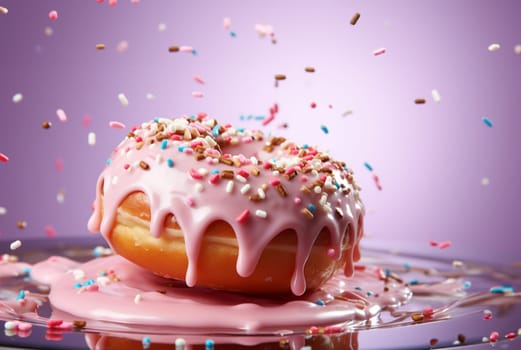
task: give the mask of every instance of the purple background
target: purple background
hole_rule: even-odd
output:
[[[206,111],[211,117],[240,126],[259,128],[326,149],[354,169],[367,207],[365,246],[379,246],[400,251],[419,252],[450,259],[473,259],[509,263],[520,259],[518,241],[521,208],[520,149],[521,55],[514,53],[515,45],[521,44],[520,5],[518,1],[245,1],[142,1],[138,3],[120,0],[116,7],[89,1],[0,0],[9,13],[0,17],[0,151],[10,157],[9,163],[0,163],[0,206],[8,210],[0,219],[0,251],[7,251],[10,240],[46,237],[44,226],[53,225],[59,237],[90,235],[86,229],[97,178],[112,148],[118,144],[131,126],[156,116],[172,117]],[[266,115],[275,102],[280,110],[274,121],[264,128],[258,120],[242,121],[240,115]],[[276,44],[268,37],[261,38],[254,28],[257,23],[273,25]],[[167,52],[170,45],[191,45],[197,54]],[[364,162],[371,164],[384,189],[378,191]],[[452,246],[444,250],[428,246],[430,240],[453,242]],[[111,119],[127,124],[126,131],[108,127]],[[59,107],[68,114],[68,122],[60,122],[55,113]],[[223,18],[230,17],[235,38],[223,25]],[[98,135],[94,147],[86,143],[89,131]],[[348,24],[355,11],[362,14],[357,26]],[[274,86],[274,74],[286,74],[288,79]],[[442,100],[437,104],[431,97],[431,89],[439,90]],[[125,93],[130,105],[121,106],[117,94]],[[128,41],[128,50],[120,53],[116,48],[121,41]],[[50,10],[57,10],[59,17],[54,23],[47,17]],[[55,169],[55,159],[63,159],[64,171]],[[204,98],[192,98],[192,90],[205,92]],[[493,53],[486,48],[494,42],[502,47]],[[81,124],[86,114],[93,120],[87,128]],[[11,102],[16,93],[24,94],[21,103]],[[375,57],[372,52],[384,46],[387,52]],[[53,126],[45,131],[40,124],[48,119]],[[482,122],[486,116],[495,124],[491,129]],[[203,86],[192,79],[199,74],[206,82]],[[16,228],[19,219],[28,222],[25,229]],[[304,72],[306,65],[317,68],[314,74]],[[66,193],[62,204],[56,198],[59,191]],[[414,104],[415,98],[426,98],[425,105]],[[94,49],[99,42],[107,45],[105,50]],[[321,130],[321,124],[329,127],[328,135]],[[486,187],[481,182],[485,176],[491,183]],[[52,29],[52,35],[44,34],[46,26]],[[158,29],[160,22],[167,26],[163,32]],[[148,101],[148,92],[156,97]]]

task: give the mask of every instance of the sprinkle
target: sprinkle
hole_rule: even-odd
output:
[[[205,350],[213,350],[214,348],[214,341],[211,339],[207,339],[205,342]]]
[[[181,46],[180,48],[179,46],[179,51],[182,52],[190,53],[194,53],[195,50],[190,46]]]
[[[87,323],[86,321],[82,320],[74,320],[72,323],[75,328],[81,329],[86,327]]]
[[[228,30],[229,29],[231,28],[231,19],[229,17],[225,17],[223,20],[223,24],[224,28]]]
[[[143,349],[147,349],[149,348],[151,344],[151,340],[150,337],[146,336],[144,338],[143,336],[142,343]]]
[[[229,180],[227,183],[225,190],[227,193],[231,193],[233,190],[234,184],[233,180]]]
[[[456,260],[455,259],[452,263],[452,266],[456,268],[460,268],[464,266],[462,265],[464,265],[462,261]]]
[[[378,49],[374,51],[373,51],[372,55],[373,53],[373,56],[378,56],[383,54],[387,51],[386,50],[385,48],[382,48]]]
[[[45,129],[50,129],[52,125],[51,122],[47,121],[43,121],[42,124],[42,128]]]
[[[488,45],[488,51],[492,52],[496,51],[500,49],[500,44],[496,43],[495,43]]]
[[[10,250],[15,250],[21,247],[22,246],[22,242],[20,240],[16,240],[10,243]]]
[[[63,324],[63,320],[59,319],[48,319],[46,322],[47,326],[50,328],[56,328],[62,325]]]
[[[200,180],[203,179],[203,175],[199,172],[196,170],[190,167],[189,174],[192,178],[196,180]]]
[[[266,196],[265,192],[263,188],[258,188],[257,191],[258,196],[262,199],[265,199],[266,197]]]
[[[169,168],[172,168],[174,165],[174,163],[172,159],[170,158],[167,159],[167,164]]]
[[[100,44],[96,44],[95,48],[97,49],[95,50],[104,50],[105,48],[105,44],[99,43]]]
[[[5,163],[9,161],[9,157],[3,153],[0,152],[0,161]]]
[[[313,219],[314,217],[313,213],[307,208],[303,208],[301,211],[301,213],[307,217],[309,219]]]
[[[274,76],[276,81],[279,81],[286,80],[287,76],[286,78],[286,75],[282,74],[277,74]]]
[[[13,95],[12,100],[13,103],[18,103],[22,101],[23,99],[23,95],[21,93],[17,93]]]
[[[18,327],[20,321],[15,320],[13,321],[6,321],[4,324],[4,329],[7,330],[16,330]]]
[[[350,22],[351,25],[356,25],[361,16],[360,13],[356,12],[351,19]]]
[[[194,81],[200,84],[205,84],[205,82],[199,75],[195,75],[193,78]]]
[[[68,118],[67,117],[67,116],[63,109],[57,109],[56,113],[58,117],[61,122],[66,122]]]
[[[88,145],[94,146],[96,143],[96,134],[93,132],[89,132],[88,137]]]
[[[364,166],[370,171],[373,171],[373,167],[367,162],[364,162]]]
[[[17,220],[17,227],[20,229],[25,229],[27,226],[27,222],[23,220],[19,220],[18,222]]]
[[[314,101],[310,103],[310,107],[313,109],[315,109],[317,106],[316,101],[315,103]]]
[[[490,333],[489,338],[490,342],[496,342],[499,338],[499,333],[496,331],[494,331]]]
[[[199,91],[193,91],[192,93],[192,97],[200,98],[204,97],[204,93]]]
[[[512,286],[508,286],[507,285],[503,286],[498,286],[490,288],[490,292],[495,294],[512,293],[514,292],[514,288]]]
[[[241,194],[245,194],[250,190],[251,186],[250,184],[245,184],[240,190]]]
[[[374,182],[377,188],[377,189],[381,191],[382,189],[382,188],[379,178],[376,174],[373,173],[372,176]]]
[[[182,338],[177,338],[175,341],[175,350],[185,350],[185,340]]]
[[[432,347],[438,344],[439,340],[435,338],[431,338],[429,342],[430,346]]]
[[[305,72],[309,73],[313,73],[315,72],[315,68],[310,66],[306,66],[308,67],[305,67]]]
[[[295,205],[297,205],[301,203],[302,201],[300,197],[295,197],[293,201]]]
[[[247,181],[247,179],[243,176],[239,174],[236,174],[235,177],[235,179],[243,183],[246,183]]]
[[[452,245],[451,241],[443,241],[445,242],[440,242],[439,241],[438,246],[440,249],[444,249],[450,247]]]
[[[490,179],[486,177],[483,177],[481,180],[481,185],[484,186],[488,186],[490,183]]]
[[[49,12],[48,16],[51,21],[53,21],[57,20],[58,16],[58,14],[56,10],[53,10]]]
[[[7,213],[7,209],[4,207],[0,207],[0,215],[5,215]]]
[[[109,0],[108,3],[109,6],[116,6],[117,4],[117,0]]]
[[[287,191],[285,187],[280,183],[276,186],[277,191],[282,197],[286,197],[287,195]]]
[[[142,298],[141,294],[136,294],[136,296],[134,298],[134,302],[135,304],[139,304]]]
[[[8,9],[6,7],[0,6],[0,13],[5,15],[8,14]]]
[[[116,48],[116,50],[120,53],[121,53],[125,52],[128,48],[128,42],[125,40],[123,40],[119,42]]]
[[[267,216],[267,212],[263,210],[258,209],[255,213],[256,215],[257,216],[261,218],[266,218]]]
[[[516,337],[516,333],[514,332],[510,332],[506,334],[505,333],[505,338],[508,339],[512,339]]]
[[[118,99],[122,106],[126,106],[125,107],[129,105],[129,101],[128,100],[124,93],[119,93],[118,95]]]
[[[519,45],[515,45],[514,49],[514,53],[518,55],[520,55],[521,53],[521,44],[517,44]]]
[[[423,98],[418,98],[414,100],[414,103],[417,104],[425,104],[426,102],[427,101]]]
[[[320,127],[322,131],[326,134],[330,133],[329,132],[328,127],[325,125],[321,125]]]
[[[482,117],[482,119],[483,123],[489,127],[493,127],[493,123],[492,122],[489,118],[485,117]]]
[[[126,127],[125,124],[122,123],[117,121],[110,121],[109,124],[110,127],[113,128],[118,129],[122,129]]]
[[[144,161],[141,160],[139,163],[139,165],[142,169],[146,170],[150,169],[150,168],[149,164]]]
[[[347,117],[347,116],[352,114],[354,112],[351,110],[347,110],[342,113],[342,117]]]
[[[441,96],[438,90],[437,89],[433,89],[431,92],[431,95],[434,102],[436,102],[436,103],[441,101]]]
[[[247,209],[245,209],[236,219],[236,220],[238,223],[242,223],[246,221],[250,215],[250,211]]]
[[[44,227],[44,231],[46,235],[50,238],[52,238],[56,237],[57,234],[55,228],[51,225],[47,225]]]

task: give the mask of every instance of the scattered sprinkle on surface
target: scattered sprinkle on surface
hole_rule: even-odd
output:
[[[422,98],[416,98],[414,101],[415,104],[424,104],[426,103],[426,99]]]
[[[105,44],[99,43],[100,44],[96,44],[95,48],[98,50],[104,50],[106,48]]]
[[[7,209],[4,207],[0,207],[0,215],[5,215],[7,213]]]
[[[120,129],[124,129],[126,127],[125,124],[122,123],[117,121],[111,121],[110,120],[109,125],[111,128]]]
[[[484,186],[488,186],[490,183],[490,179],[487,177],[483,177],[481,180],[481,185]]]
[[[305,66],[305,72],[312,73],[316,72],[315,71],[315,68],[311,66],[307,66],[306,68]]]
[[[93,132],[89,132],[88,135],[88,145],[93,146],[96,144],[96,134]]]
[[[279,81],[286,80],[287,76],[286,78],[286,75],[282,74],[277,74],[274,76],[276,81]]]
[[[431,92],[431,96],[433,101],[436,102],[440,102],[441,100],[441,96],[438,90],[437,89],[433,89]]]
[[[53,124],[49,121],[43,121],[42,124],[42,128],[45,129],[50,129],[52,125]]]
[[[514,46],[514,53],[517,55],[521,55],[521,44],[518,44]]]

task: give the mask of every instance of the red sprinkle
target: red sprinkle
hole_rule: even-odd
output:
[[[192,168],[190,168],[189,172],[190,176],[194,179],[200,180],[204,178],[203,177],[199,172]]]
[[[314,109],[314,107],[315,109],[317,105],[316,102],[311,102],[310,105],[310,107]]]
[[[433,245],[433,247],[438,246],[438,243],[436,241],[432,240],[430,240],[429,243],[432,247]]]
[[[0,161],[3,162],[8,162],[9,160],[8,156],[0,152]]]
[[[446,241],[438,243],[438,247],[441,249],[444,249],[450,247],[452,245],[451,241]]]
[[[246,221],[250,215],[250,211],[247,209],[245,209],[236,219],[237,222],[242,223]]]
[[[218,183],[220,179],[220,175],[216,173],[217,174],[214,174],[209,178],[209,182],[212,184],[216,184]]]
[[[53,21],[54,21],[58,18],[58,14],[57,11],[53,10],[49,12],[49,19]]]
[[[379,178],[376,174],[372,173],[372,177],[375,184],[377,188],[377,189],[381,191],[382,189],[382,188]]]
[[[497,331],[493,331],[493,333],[492,331],[489,337],[489,340],[492,342],[496,342],[499,338],[499,333]]]
[[[431,308],[424,308],[422,312],[423,315],[429,317],[433,315],[434,314],[434,310]]]
[[[243,177],[246,178],[248,178],[250,174],[249,173],[249,172],[243,169],[239,169],[238,171],[237,169],[237,174],[238,174]]]
[[[280,180],[276,178],[272,178],[271,180],[270,178],[270,183],[272,186],[276,186],[280,184],[281,182]]]
[[[510,332],[506,334],[505,333],[505,338],[508,339],[512,339],[516,337],[516,333],[514,332]]]
[[[47,236],[51,238],[52,238],[56,236],[56,231],[53,226],[49,225],[46,225],[44,228],[44,230]]]
[[[49,328],[55,328],[60,326],[63,322],[63,320],[59,319],[48,319],[46,323]]]
[[[493,316],[492,313],[489,313],[483,316],[483,320],[488,320],[492,319]]]

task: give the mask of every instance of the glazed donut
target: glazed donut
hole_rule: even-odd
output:
[[[258,294],[301,294],[320,287],[341,266],[349,276],[353,271],[353,261],[360,259],[359,242],[362,236],[364,207],[351,171],[343,162],[335,161],[327,154],[307,145],[299,146],[281,137],[265,137],[262,132],[224,125],[207,117],[183,117],[175,119],[157,118],[132,129],[113,152],[98,180],[93,212],[88,224],[90,232],[101,232],[113,250],[130,261],[164,277],[185,281],[187,285]]]

